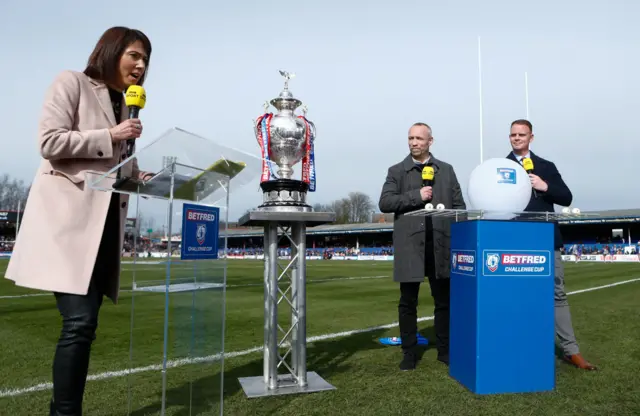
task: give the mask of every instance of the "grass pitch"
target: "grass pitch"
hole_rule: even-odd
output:
[[[373,329],[348,336],[335,336],[308,344],[306,365],[338,389],[328,392],[247,400],[237,378],[262,374],[262,353],[246,351],[263,344],[263,310],[262,263],[258,261],[229,261],[226,307],[225,352],[238,352],[224,361],[224,413],[230,415],[624,415],[640,415],[640,281],[569,295],[574,327],[584,356],[601,367],[599,372],[586,372],[557,361],[557,388],[553,393],[476,397],[448,376],[447,368],[435,360],[435,350],[428,348],[416,371],[404,373],[397,370],[401,355],[398,347],[384,347],[377,342],[378,337],[397,335],[397,328]],[[128,410],[128,398],[132,397],[133,415],[156,415],[160,411],[162,343],[164,294],[125,291],[118,306],[106,301],[101,312],[97,338],[93,350],[84,408],[86,415],[125,415]],[[61,323],[52,295],[22,289],[3,279],[0,286],[0,415],[48,415],[52,358]],[[359,262],[308,261],[307,310],[307,337],[375,327],[397,321],[398,286],[391,279],[391,262]],[[193,297],[189,292],[172,294],[170,355],[173,365],[168,371],[167,415],[219,414],[221,374],[220,361],[211,360],[191,365],[178,359],[187,356],[213,356],[220,348],[220,333],[203,331],[219,324],[222,297],[211,291]],[[640,277],[640,264],[566,263],[567,292],[607,285]],[[150,286],[163,283],[165,265],[138,265],[136,280]],[[431,316],[433,306],[427,283],[421,288],[419,316]],[[122,288],[132,289],[132,265],[124,265]],[[195,270],[176,264],[175,274],[188,280]],[[194,272],[218,279],[222,272],[211,266]],[[433,338],[432,320],[419,323],[420,333]],[[519,360],[518,351],[504,350],[504,360]],[[202,335],[196,339],[189,337],[194,325]],[[130,332],[133,327],[134,350],[130,357]],[[7,261],[0,260],[0,273],[3,277]],[[137,373],[127,376],[125,370],[132,365]],[[195,404],[192,414],[185,405],[191,400]],[[132,299],[135,318],[131,326]],[[194,300],[197,308],[191,320]]]

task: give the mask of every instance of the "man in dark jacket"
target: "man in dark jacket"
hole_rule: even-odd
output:
[[[434,304],[434,322],[438,355],[438,360],[448,365],[449,353],[450,237],[450,227],[451,219],[440,217],[404,216],[408,212],[424,208],[426,203],[431,203],[435,207],[441,203],[448,209],[466,209],[459,183],[452,166],[434,157],[429,150],[433,140],[431,127],[423,123],[416,123],[410,128],[408,140],[410,154],[401,162],[389,168],[387,176],[381,192],[379,207],[382,213],[394,213],[393,243],[394,247],[394,281],[400,282],[399,326],[404,357],[400,364],[400,370],[411,370],[415,368],[418,360],[417,341],[417,308],[420,285],[428,275]],[[435,173],[432,186],[424,186],[421,173],[425,165],[430,165]]]
[[[530,144],[534,139],[532,125],[528,120],[515,120],[511,125],[510,140],[512,152],[506,157],[521,164],[523,158],[530,158],[533,163],[533,172],[529,174],[533,189],[530,201],[524,211],[539,212],[554,212],[554,205],[569,206],[572,201],[572,193],[563,180],[554,163],[540,157],[530,151]],[[563,245],[562,237],[557,223],[555,223],[555,234],[554,238],[555,254],[555,288],[554,292],[555,308],[555,326],[565,360],[579,368],[593,371],[596,367],[585,360],[580,353],[572,325],[571,316],[566,294],[564,288],[564,269],[560,249]]]

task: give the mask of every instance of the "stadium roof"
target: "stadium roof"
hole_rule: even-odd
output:
[[[393,230],[393,222],[385,222],[383,223],[340,224],[330,224],[310,227],[306,230],[308,235],[352,234],[389,232]],[[562,220],[558,222],[565,225],[572,224],[624,223],[640,223],[640,209],[628,209],[626,210],[611,210],[592,212],[590,214],[596,214],[583,219]],[[245,228],[234,228],[229,230],[228,236],[231,238],[236,237],[240,238],[262,236],[264,232],[262,228],[247,227]]]
[[[360,224],[330,224],[307,228],[307,234],[320,234],[325,235],[336,234],[367,233],[390,232],[393,228],[393,223],[362,223]],[[229,237],[243,237],[262,236],[264,232],[262,228],[238,228],[229,230]]]
[[[640,223],[640,209],[624,209],[622,210],[612,210],[596,211],[599,215],[581,219],[562,220],[558,222],[561,224],[587,224],[610,223]]]

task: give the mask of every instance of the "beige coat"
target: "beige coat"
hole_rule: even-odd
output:
[[[119,163],[120,156],[125,154],[126,141],[113,145],[108,129],[116,125],[107,86],[78,72],[64,71],[57,77],[46,93],[38,130],[38,144],[42,159],[32,184],[14,249],[5,276],[19,286],[43,290],[83,295],[87,293],[103,230],[112,193],[91,189],[85,179],[85,172],[106,172]],[[111,231],[120,233],[120,249],[121,253],[129,196],[120,193],[121,217],[120,229]],[[107,295],[116,304],[119,290],[119,272],[111,277]],[[140,173],[134,161],[122,167],[122,175],[138,177]],[[122,99],[122,121],[128,117],[128,109]],[[120,255],[112,259],[120,269]]]

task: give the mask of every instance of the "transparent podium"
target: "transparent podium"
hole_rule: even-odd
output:
[[[105,174],[88,174],[87,183],[92,189],[129,195],[129,205],[135,204],[135,209],[129,208],[129,216],[135,214],[133,244],[129,240],[130,261],[125,257],[122,263],[120,305],[131,303],[129,326],[121,330],[128,335],[129,355],[125,366],[128,370],[127,396],[113,400],[126,400],[127,414],[223,414],[225,295],[227,271],[226,249],[229,200],[232,190],[256,181],[261,171],[261,158],[220,145],[205,138],[178,128],[173,128]],[[154,230],[155,224],[163,225]]]

